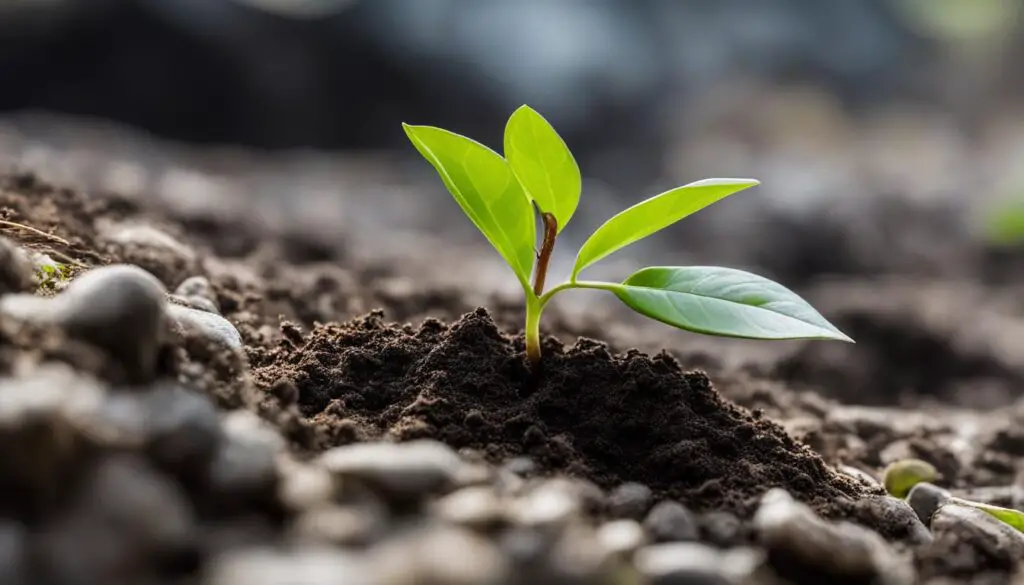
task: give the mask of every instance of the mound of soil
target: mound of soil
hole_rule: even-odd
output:
[[[346,324],[319,325],[303,338],[292,325],[285,325],[288,341],[269,351],[251,350],[255,378],[267,388],[294,385],[300,411],[329,427],[350,429],[336,440],[389,436],[402,440],[426,437],[437,438],[455,447],[479,450],[494,462],[526,454],[547,471],[568,471],[607,488],[626,481],[644,482],[661,495],[678,499],[697,510],[726,510],[746,517],[767,488],[779,486],[824,511],[838,498],[864,495],[862,486],[830,470],[812,450],[794,441],[780,426],[722,398],[702,371],[687,372],[667,353],[651,356],[635,351],[613,356],[604,344],[583,338],[568,349],[554,339],[547,340],[544,360],[537,371],[530,370],[524,358],[522,339],[503,336],[485,309],[477,309],[448,326],[430,318],[417,329],[386,324],[380,311]]]

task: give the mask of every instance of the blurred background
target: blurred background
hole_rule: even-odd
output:
[[[616,211],[667,188],[713,176],[755,177],[763,186],[723,202],[605,263],[591,275],[621,277],[638,263],[728,263],[779,278],[795,288],[828,275],[886,274],[1007,278],[1006,259],[1024,227],[1016,201],[1024,199],[1024,78],[1017,74],[1024,57],[1024,4],[1016,0],[260,0],[5,0],[0,6],[0,160],[82,188],[156,197],[180,214],[241,214],[274,230],[291,230],[388,259],[429,253],[435,262],[416,262],[409,271],[515,292],[515,281],[472,228],[401,131],[400,122],[442,126],[500,149],[505,118],[524,102],[548,117],[573,149],[584,175],[584,201],[561,246],[553,268],[563,271],[588,233]],[[481,263],[444,266],[456,244],[480,255]]]

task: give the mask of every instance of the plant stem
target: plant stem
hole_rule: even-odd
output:
[[[540,362],[541,356],[539,321],[544,304],[540,299],[543,293],[547,271],[557,236],[557,221],[553,214],[544,212],[542,216],[544,231],[543,241],[539,253],[533,280],[533,294],[527,299],[526,316],[526,347],[527,355],[531,363],[535,365]]]
[[[544,230],[543,242],[539,253],[534,277],[533,288],[534,294],[538,297],[542,296],[549,264],[557,236],[557,219],[550,213],[543,213],[542,218]]]

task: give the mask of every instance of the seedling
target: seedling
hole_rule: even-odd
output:
[[[675,188],[633,205],[605,222],[580,247],[569,279],[545,291],[548,266],[557,238],[577,210],[583,184],[577,163],[561,137],[540,114],[524,104],[511,115],[504,132],[504,156],[471,139],[437,127],[402,125],[417,151],[432,164],[456,202],[513,270],[525,294],[525,332],[527,356],[534,365],[541,359],[539,322],[543,310],[556,294],[571,289],[596,289],[611,292],[634,311],[677,328],[708,335],[757,339],[827,339],[853,342],[796,294],[781,285],[743,270],[706,266],[656,266],[640,269],[621,282],[581,281],[579,273],[600,260],[728,196],[759,184],[754,179],[707,179]],[[538,213],[542,240],[537,247]]]

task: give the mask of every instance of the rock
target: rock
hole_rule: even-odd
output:
[[[765,494],[753,520],[758,539],[768,552],[769,562],[783,578],[795,571],[805,574],[820,575],[822,579],[844,579],[870,581],[887,585],[908,585],[914,582],[915,574],[912,565],[895,553],[879,534],[861,526],[848,522],[829,523],[817,517],[809,507],[795,500],[782,488],[773,488]]]
[[[914,486],[910,491],[907,497],[907,502],[915,512],[923,524],[930,526],[931,521],[933,514],[949,500],[951,496],[949,492],[930,483],[923,482]]]
[[[226,436],[239,441],[259,446],[275,454],[285,452],[287,448],[287,442],[276,427],[249,409],[237,409],[229,412],[222,418],[222,427]]]
[[[19,293],[31,291],[34,287],[33,270],[32,265],[26,253],[11,240],[5,237],[0,236],[0,296],[12,293]]]
[[[203,297],[197,296],[191,296],[185,297],[177,295],[170,295],[168,298],[172,303],[201,311],[211,313],[216,315],[220,315],[219,307],[212,301]]]
[[[9,517],[20,518],[48,508],[69,486],[69,479],[76,472],[74,464],[104,436],[92,432],[96,427],[96,417],[104,398],[104,389],[91,379],[79,377],[69,366],[54,363],[43,365],[24,377],[0,378],[0,489],[7,497],[0,499],[0,512]]]
[[[987,513],[972,507],[958,504],[947,504],[940,507],[932,517],[931,529],[937,540],[949,537],[971,546],[985,556],[1004,559],[1011,564],[1016,560],[1024,557],[1024,534]]]
[[[64,291],[49,299],[26,294],[7,295],[0,298],[0,312],[14,318],[39,323],[51,323],[62,327],[70,336],[90,343],[105,350],[122,365],[127,375],[135,382],[145,382],[154,378],[159,349],[165,335],[164,311],[166,291],[161,283],[151,274],[133,265],[111,265],[89,270],[73,280]]]
[[[536,472],[538,468],[535,462],[529,457],[522,456],[510,459],[503,464],[502,468],[523,478],[528,478]]]
[[[403,443],[361,443],[332,448],[318,457],[317,462],[342,481],[349,480],[361,481],[385,494],[388,498],[397,503],[419,502],[428,496],[447,491],[459,482],[465,464],[453,449],[438,441],[422,439]]]
[[[222,512],[240,511],[269,506],[275,509],[279,504],[277,497],[279,478],[274,450],[266,445],[258,442],[232,438],[223,442],[209,468],[206,487],[214,505]]]
[[[763,561],[762,555],[753,549],[743,548],[721,551],[701,543],[691,542],[676,542],[651,545],[638,550],[635,557],[636,567],[649,585],[738,585],[748,582],[751,575]]]
[[[108,224],[100,226],[100,235],[104,241],[121,245],[170,252],[184,260],[190,262],[195,261],[195,253],[192,249],[165,232],[151,225],[138,223]]]
[[[366,555],[376,580],[372,582],[384,585],[483,585],[505,583],[509,573],[509,563],[494,544],[470,531],[458,527],[428,524],[414,528],[371,549]]]
[[[180,334],[192,334],[199,335],[222,346],[234,349],[242,348],[242,339],[237,329],[230,322],[214,312],[192,308],[170,302],[167,306],[167,314],[176,332]]]
[[[145,427],[148,435],[146,449],[149,455],[157,465],[177,475],[190,476],[200,473],[211,464],[224,440],[224,434],[217,409],[209,398],[180,387],[168,386],[157,388],[144,396],[145,416]]]
[[[628,557],[646,543],[646,536],[643,528],[637,521],[630,519],[621,519],[604,523],[597,529],[597,539],[608,554],[624,557]]]
[[[279,485],[279,496],[282,503],[289,509],[296,512],[324,506],[332,500],[336,492],[334,480],[329,472],[322,467],[298,461],[288,457],[279,459],[279,468],[281,472],[281,481]]]
[[[699,530],[697,520],[691,511],[676,501],[667,500],[658,503],[649,512],[643,523],[644,527],[654,542],[687,541],[697,540],[699,536]]]
[[[887,526],[887,534],[913,544],[924,544],[932,541],[932,534],[919,518],[914,510],[906,501],[890,496],[871,496],[856,500],[853,505],[859,520],[864,524],[870,526]]]
[[[506,555],[513,569],[516,584],[550,583],[563,585],[587,585],[595,583],[620,583],[625,570],[620,559],[603,546],[596,532],[584,523],[574,521],[559,526],[553,530],[548,527],[517,527],[503,533],[501,537],[501,549]]]
[[[211,284],[207,278],[203,276],[193,276],[182,281],[174,291],[175,295],[187,298],[192,297],[198,297],[203,298],[212,302],[216,302],[216,295]]]
[[[723,511],[712,511],[703,515],[701,519],[701,529],[702,537],[710,543],[722,547],[732,546],[742,539],[744,530],[743,523],[734,514]]]
[[[648,486],[633,482],[627,482],[617,487],[609,493],[607,500],[607,507],[610,514],[618,518],[642,519],[650,507],[653,496],[653,492]]]
[[[507,523],[509,518],[504,504],[492,488],[484,486],[475,486],[458,490],[438,500],[432,504],[432,509],[435,514],[446,521],[482,531],[489,531],[500,527]]]
[[[17,523],[5,520],[0,522],[0,568],[0,585],[20,585],[31,583],[28,550],[28,536],[24,527]]]
[[[579,515],[583,510],[583,504],[573,484],[561,479],[554,479],[543,482],[514,501],[511,508],[512,521],[522,526],[533,527],[548,527],[564,525]]]
[[[362,507],[327,504],[304,511],[295,521],[294,534],[301,541],[320,543],[328,542],[341,546],[361,546],[371,543],[380,533],[386,525],[385,519],[374,513],[374,510]]]
[[[95,583],[116,582],[143,582],[158,569],[194,555],[195,523],[190,505],[173,483],[160,476],[142,460],[132,456],[116,456],[100,463],[77,494],[70,510],[43,534],[38,546],[39,561],[48,577],[40,580],[48,582],[76,582],[81,576],[88,575]]]
[[[280,550],[272,548],[251,548],[231,551],[212,559],[203,576],[202,585],[281,585],[287,583],[306,585],[379,585],[383,582],[374,578],[364,554],[317,546]]]

